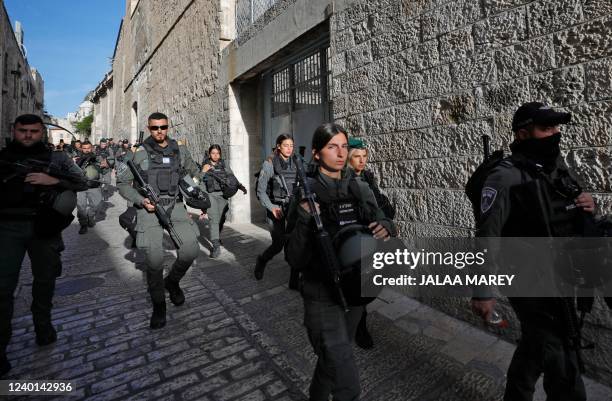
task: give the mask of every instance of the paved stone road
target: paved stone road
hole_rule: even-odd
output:
[[[302,306],[299,294],[287,288],[288,269],[280,255],[269,264],[264,281],[258,282],[251,277],[254,258],[268,243],[269,235],[262,228],[248,224],[227,225],[222,235],[225,249],[218,260],[208,259],[207,242],[202,238],[202,253],[182,283],[188,300],[182,307],[175,307],[168,301],[168,323],[165,329],[153,332],[147,327],[151,307],[145,289],[141,255],[129,249],[125,233],[117,224],[117,217],[124,209],[125,202],[116,193],[107,204],[107,216],[85,235],[79,236],[76,224],[65,230],[64,272],[58,284],[53,317],[59,334],[58,343],[42,348],[36,346],[29,309],[31,282],[29,267],[24,267],[17,295],[14,336],[9,347],[9,358],[14,366],[10,377],[16,379],[66,379],[76,383],[78,398],[93,400],[304,400],[315,360],[302,325]],[[488,401],[501,400],[505,372],[514,347],[492,335],[390,291],[384,291],[380,298],[370,305],[369,324],[377,345],[370,351],[355,349],[360,370],[364,400],[409,400]],[[589,400],[610,400],[611,389],[589,381]],[[173,252],[167,252],[167,267],[172,263]],[[544,400],[540,389],[537,399]]]

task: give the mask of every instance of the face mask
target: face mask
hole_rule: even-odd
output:
[[[545,167],[550,169],[554,168],[556,161],[560,154],[560,149],[561,133],[558,133],[545,138],[531,138],[513,143],[511,147],[512,153],[521,153],[529,159]]]

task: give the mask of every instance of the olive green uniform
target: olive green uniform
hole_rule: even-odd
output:
[[[113,150],[109,145],[105,149],[99,148],[96,152],[100,160],[104,159],[108,162],[108,167],[101,168],[100,175],[100,180],[102,184],[100,188],[104,199],[108,199],[112,194],[111,180],[112,172],[113,168],[115,164],[115,159]]]
[[[213,244],[218,246],[220,237],[220,233],[223,227],[225,220],[225,216],[229,209],[228,204],[228,200],[224,198],[221,185],[213,176],[213,172],[223,179],[228,175],[233,175],[232,170],[221,160],[215,164],[208,159],[202,164],[208,164],[214,167],[203,175],[202,185],[208,194],[211,202],[211,206],[207,211],[210,223],[210,239]]]
[[[77,215],[80,226],[91,226],[95,225],[96,217],[98,211],[102,203],[103,199],[102,191],[99,185],[93,185],[85,191],[77,192]],[[96,160],[91,164],[89,168],[94,168],[100,171],[100,166],[101,158],[96,155]],[[97,180],[101,179],[99,173],[96,175],[87,178]]]
[[[163,261],[164,257],[163,242],[164,231],[153,212],[149,212],[142,207],[142,202],[145,197],[131,184],[134,178],[128,167],[122,164],[117,167],[117,183],[120,195],[138,208],[136,229],[137,235],[136,246],[145,253],[147,268],[147,277],[148,289],[153,303],[165,302],[163,275]],[[198,227],[190,217],[180,196],[175,197],[161,195],[162,205],[156,205],[170,212],[172,223],[182,242],[181,246],[177,250],[177,258],[167,276],[177,283],[185,274],[197,256],[199,249],[197,238],[199,234]],[[179,145],[180,159],[180,166],[193,176],[200,176],[200,171],[186,147]],[[134,154],[133,163],[145,173],[151,167],[151,159],[143,146]],[[151,137],[144,142],[156,147]],[[156,149],[162,151],[158,146]]]

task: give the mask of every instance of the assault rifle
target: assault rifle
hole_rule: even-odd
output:
[[[159,195],[155,191],[149,184],[145,182],[132,160],[128,160],[126,164],[131,171],[137,184],[145,194],[148,199],[155,205],[155,214],[162,228],[166,230],[177,247],[180,248],[183,244],[178,234],[174,228],[170,217],[167,213],[166,210],[161,207]]]
[[[50,176],[60,179],[64,179],[72,181],[90,181],[80,175],[72,173],[53,164],[44,161],[33,159],[27,159],[17,162],[11,162],[3,160],[0,160],[0,167],[12,170],[12,173],[3,178],[1,182],[5,183],[14,178],[20,176],[25,176],[31,173],[44,173]]]
[[[348,308],[344,294],[340,284],[340,274],[341,268],[337,258],[335,250],[333,246],[331,237],[324,227],[315,200],[316,195],[312,192],[300,157],[294,154],[293,158],[296,168],[302,194],[302,199],[307,201],[310,212],[314,219],[316,227],[316,239],[319,246],[319,251],[322,252],[322,259],[325,271],[329,276],[337,293],[341,305],[345,312],[348,312]]]

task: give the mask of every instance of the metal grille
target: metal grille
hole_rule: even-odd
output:
[[[329,46],[296,61],[287,67],[273,74],[272,79],[272,117],[280,116],[294,111],[317,106],[330,101],[330,92],[332,85],[332,75],[328,68],[331,60]]]
[[[290,80],[291,76],[289,67],[280,71],[273,75],[273,87],[272,91],[273,95],[272,104],[272,116],[275,117],[289,113],[291,109],[291,85]]]
[[[237,0],[236,5],[236,30],[238,36],[246,30],[266,12],[270,8],[280,0]]]
[[[321,64],[320,53],[318,52],[296,63],[294,67],[295,73],[295,109],[297,110],[316,105],[322,104],[321,83]]]

